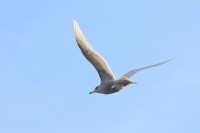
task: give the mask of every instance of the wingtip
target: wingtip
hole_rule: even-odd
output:
[[[77,23],[78,22],[74,19],[73,21],[73,25],[76,25]]]
[[[166,61],[167,62],[168,62],[174,59],[175,58],[172,58]]]
[[[78,25],[77,21],[74,19],[73,24],[74,35],[75,33],[76,35],[76,32],[79,26]]]
[[[169,62],[175,58],[170,58],[172,59],[169,59],[158,64],[160,64],[161,65]]]

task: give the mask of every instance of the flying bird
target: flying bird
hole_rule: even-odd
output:
[[[92,91],[88,94],[96,93],[107,94],[111,94],[117,92],[118,92],[124,88],[125,87],[131,84],[137,84],[137,82],[131,81],[128,79],[130,78],[137,73],[143,70],[153,67],[161,65],[170,61],[172,59],[164,61],[157,64],[152,65],[136,69],[130,71],[125,74],[118,79],[116,79],[109,65],[105,59],[97,52],[95,51],[86,39],[82,32],[81,31],[77,22],[74,19],[73,25],[73,29],[75,38],[78,45],[80,49],[85,57],[94,67],[98,73],[99,76],[101,81],[100,85],[99,85]]]

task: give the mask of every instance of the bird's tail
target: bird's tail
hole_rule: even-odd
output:
[[[124,76],[120,77],[120,79],[118,81],[118,83],[124,86],[126,86],[130,84],[137,84],[137,82],[132,81],[128,80],[125,76]]]

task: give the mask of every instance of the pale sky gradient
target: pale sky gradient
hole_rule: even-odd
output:
[[[0,75],[0,133],[200,133],[200,0],[123,0],[123,1],[109,0],[93,1],[84,0],[0,0]],[[164,65],[141,72],[131,79],[140,84],[129,86],[120,92],[115,94],[107,95],[97,94],[89,95],[89,92],[95,88],[100,82],[97,73],[90,63],[85,60],[76,43],[73,34],[72,24],[74,19],[76,19],[80,27],[88,40],[97,51],[104,56],[109,63],[116,77],[118,77],[132,69],[156,63],[171,58],[175,58],[174,60]]]

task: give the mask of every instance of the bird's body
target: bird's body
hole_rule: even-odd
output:
[[[117,80],[107,80],[103,82],[101,82],[101,83],[98,87],[95,92],[97,93],[101,93],[103,92],[105,94],[111,94],[119,91],[125,87],[126,86],[130,84],[137,83],[135,82],[130,81],[123,76]]]
[[[125,74],[121,77],[118,79],[116,79],[110,67],[105,59],[91,47],[91,46],[82,33],[76,21],[74,19],[73,29],[74,27],[74,34],[78,45],[86,59],[94,66],[98,73],[101,80],[101,81],[100,85],[96,87],[93,91],[90,92],[90,94],[94,93],[111,94],[119,91],[125,87],[130,84],[136,84],[136,82],[133,82],[127,79],[129,78],[138,72],[142,70],[161,65],[171,60],[169,60],[153,65],[148,66],[137,69],[132,70]]]

